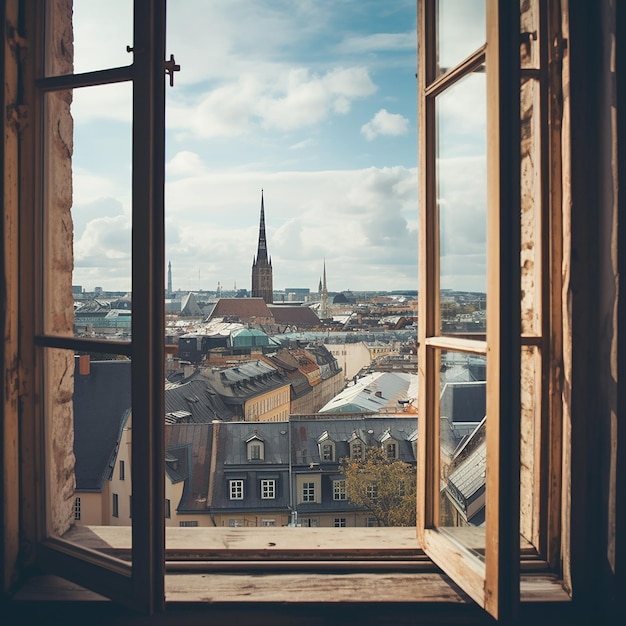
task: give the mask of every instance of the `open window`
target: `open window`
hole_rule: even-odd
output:
[[[552,168],[558,161],[558,141],[546,148],[547,126],[559,80],[545,81],[549,62],[558,61],[558,46],[548,55],[548,42],[559,41],[543,2],[512,4],[502,0],[421,0],[419,7],[420,210],[420,369],[418,539],[429,557],[487,611],[499,617],[514,613],[524,572],[556,570],[560,559],[561,502],[559,400],[547,392],[559,387],[560,339],[560,255],[555,236],[560,207],[550,205]],[[26,10],[27,30],[47,46],[31,45],[37,56],[37,74],[24,82],[32,109],[23,142],[22,248],[21,287],[22,451],[26,467],[20,484],[25,507],[23,536],[36,542],[36,552],[45,570],[81,582],[111,598],[151,611],[163,605],[164,565],[164,461],[175,471],[178,458],[167,459],[163,447],[163,210],[163,82],[165,69],[175,69],[164,62],[164,8],[160,2],[135,4],[134,15],[118,15],[120,23],[134,24],[129,63],[106,60],[78,72],[69,53],[48,55],[51,46],[69,51],[69,40],[54,13],[70,5],[36,2]],[[67,194],[68,159],[81,145],[80,101],[86,98],[103,107],[111,99],[127,101],[125,124],[133,131],[125,139],[103,127],[100,141],[120,141],[120,161],[131,173],[128,196],[133,238],[128,248],[134,303],[132,339],[124,337],[129,319],[110,320],[116,339],[88,338],[88,314],[78,337],[69,306],[68,266],[59,267],[59,248],[71,246],[68,215],[82,206]],[[121,415],[112,439],[126,472],[112,470],[104,479],[111,516],[133,529],[125,558],[115,558],[70,540],[65,531],[69,519],[84,522],[88,493],[73,493],[66,445],[70,370],[77,385],[88,360],[73,355],[96,352],[129,361],[127,384],[115,390],[132,398],[132,412]],[[234,500],[277,500],[290,490],[307,513],[298,518],[301,526],[318,527],[320,520],[312,505],[327,497],[335,503],[346,500],[345,482],[338,478],[325,483],[315,463],[305,463],[295,486],[276,478],[237,474],[219,482],[220,489]],[[470,306],[483,315],[481,326],[460,329],[446,293],[460,267]],[[455,412],[464,397],[481,416],[478,427],[469,429]],[[337,443],[319,438],[317,453],[328,463],[342,454]],[[362,458],[367,440],[355,434],[345,453]],[[452,378],[459,362],[474,378],[460,384]],[[259,520],[263,526],[281,525],[270,512]],[[83,191],[98,181],[77,181],[75,199]],[[332,518],[335,527],[352,525],[342,513]],[[223,525],[235,528],[243,521],[232,517]],[[131,514],[129,484],[131,476],[135,487]],[[200,523],[192,518],[179,526],[196,528]],[[43,488],[40,477],[56,477]],[[389,458],[400,450],[388,447]]]
[[[25,98],[30,108],[30,123],[22,138],[21,247],[31,252],[21,258],[21,342],[23,366],[32,373],[32,393],[25,395],[22,425],[22,455],[42,459],[36,470],[46,477],[45,485],[33,474],[23,481],[26,506],[43,514],[26,522],[25,533],[38,546],[34,553],[46,570],[79,582],[89,579],[91,588],[107,596],[149,612],[163,605],[164,519],[163,375],[164,245],[163,195],[164,175],[165,1],[116,4],[115,24],[105,50],[91,47],[88,32],[74,41],[72,22],[86,6],[84,0],[22,3],[22,19],[33,43],[29,51],[30,70],[24,79]],[[132,338],[130,331],[131,317],[124,314],[108,320],[107,333],[96,336],[90,331],[89,312],[81,316],[74,312],[72,270],[78,263],[87,266],[100,251],[98,240],[114,220],[123,226],[118,279],[132,294]],[[101,518],[132,528],[124,556],[111,557],[72,540],[72,522],[84,516],[89,489],[75,494],[74,437],[86,445],[93,436],[110,439],[110,471],[97,475],[89,470],[89,457],[83,465],[86,474],[78,477],[82,484],[103,490]],[[91,354],[103,359],[128,361],[123,380],[100,396],[113,403],[121,397],[132,410],[116,412],[118,422],[109,429],[103,428],[95,406],[90,424],[73,424],[72,400],[81,393]],[[124,188],[115,190],[125,205],[113,207],[103,190],[114,171]],[[101,4],[103,29],[110,25],[110,4]],[[95,217],[103,228],[98,232],[86,232],[85,223]],[[97,114],[101,106],[117,111],[103,122]],[[130,509],[130,474],[134,483],[132,516]],[[116,158],[104,158],[111,147]]]
[[[549,290],[550,263],[560,264],[555,236],[550,230],[546,152],[541,150],[541,137],[547,134],[548,96],[545,74],[547,70],[548,12],[538,3],[487,1],[424,0],[419,3],[420,214],[420,318],[419,333],[420,405],[419,439],[419,537],[425,552],[488,612],[497,617],[515,614],[520,597],[520,562],[527,556],[554,562],[555,527],[548,529],[558,495],[558,476],[552,473],[560,453],[548,445],[547,432],[558,436],[558,402],[549,407],[549,389],[554,380],[548,364],[558,358],[559,328],[551,316],[560,295]],[[484,314],[475,329],[462,328],[457,311],[450,309],[447,291],[463,289]],[[482,411],[479,426],[466,432],[461,412]],[[473,378],[465,384],[454,382],[455,367],[464,362]]]

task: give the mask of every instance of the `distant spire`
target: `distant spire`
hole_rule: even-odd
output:
[[[267,253],[267,244],[265,228],[264,201],[263,192],[263,188],[261,191],[261,206],[260,221],[259,236],[256,263],[264,261],[267,262],[268,258]]]
[[[326,273],[325,260],[324,258],[323,271],[323,281],[321,284],[321,308],[320,312],[322,319],[327,319],[329,314],[328,307],[329,304],[328,299],[328,295],[326,279]]]
[[[171,261],[169,261],[168,266],[168,284],[167,289],[168,297],[171,297],[173,293],[172,282],[172,270]]]

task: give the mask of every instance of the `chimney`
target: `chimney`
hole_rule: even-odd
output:
[[[79,355],[79,375],[84,376],[88,376],[90,373],[90,355]]]

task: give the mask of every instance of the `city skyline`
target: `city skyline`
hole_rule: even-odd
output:
[[[350,0],[340,3],[215,1],[208,7],[197,0],[189,0],[168,6],[168,50],[181,66],[166,94],[166,258],[173,263],[175,286],[188,291],[235,287],[250,289],[250,267],[256,250],[260,191],[264,188],[268,247],[273,259],[275,289],[297,286],[316,289],[326,258],[329,291],[417,289],[417,143],[415,2],[405,0],[384,3]],[[83,91],[75,89],[72,110],[75,125],[74,182],[75,265],[73,283],[93,288],[130,290],[130,135],[131,88],[125,83]],[[120,30],[118,16],[130,11],[129,1],[115,0],[116,10],[83,0],[74,5],[76,72],[131,63],[125,46],[131,43],[132,33]],[[458,261],[452,267],[456,276],[441,287],[480,290],[482,277],[462,255],[467,248],[475,257],[471,228],[465,228],[455,240]],[[473,201],[467,192],[475,167],[468,161],[468,179],[452,190],[465,206]],[[467,114],[459,109],[459,127]],[[472,222],[473,215],[458,223]]]

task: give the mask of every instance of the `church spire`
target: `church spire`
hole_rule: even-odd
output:
[[[257,253],[256,262],[267,262],[268,259],[267,254],[267,244],[265,228],[264,200],[263,195],[263,188],[261,191],[261,205],[260,222],[259,233],[258,248]]]

